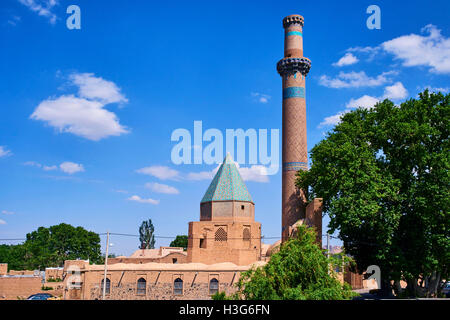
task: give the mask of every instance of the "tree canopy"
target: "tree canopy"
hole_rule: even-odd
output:
[[[148,221],[143,221],[139,229],[139,233],[140,237],[139,236],[140,244],[140,249],[153,249],[155,244],[154,231],[154,227],[150,218]]]
[[[170,247],[183,247],[185,251],[186,250],[188,245],[188,236],[186,235],[177,235],[175,239],[170,243]]]
[[[450,95],[430,94],[427,89],[416,99],[411,99],[397,106],[387,99],[370,109],[359,108],[342,116],[341,121],[326,137],[311,150],[311,166],[309,171],[299,171],[297,186],[306,190],[308,199],[316,197],[323,198],[323,209],[329,214],[331,233],[338,229],[346,251],[353,256],[360,270],[364,270],[370,265],[379,265],[385,289],[391,281],[407,280],[410,294],[435,295],[441,279],[448,279],[450,258],[449,215],[450,199],[449,195],[450,179],[449,173],[450,159],[449,141],[450,121]]]
[[[219,293],[212,297],[215,299],[275,300],[335,300],[350,299],[355,295],[347,283],[341,284],[333,268],[343,265],[343,260],[332,257],[328,258],[316,242],[316,234],[315,229],[300,225],[296,236],[282,244],[279,251],[272,255],[268,263],[262,267],[254,268],[242,273],[237,285],[238,290],[236,294],[226,297],[224,293]]]
[[[93,263],[97,263],[101,262],[100,244],[100,238],[98,234],[88,231],[81,227],[74,227],[68,224],[62,223],[48,228],[42,227],[26,235],[26,240],[23,244],[9,246],[5,245],[0,245],[0,261],[8,263],[9,269],[23,270],[26,269],[38,269],[42,270],[48,267],[59,267],[63,266],[65,260],[88,259]]]

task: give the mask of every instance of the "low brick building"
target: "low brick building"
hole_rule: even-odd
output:
[[[222,263],[209,265],[197,263],[171,264],[149,262],[144,264],[118,263],[108,265],[106,283],[106,299],[123,300],[142,300],[146,299],[159,300],[210,299],[211,295],[218,291],[225,291],[228,295],[236,291],[234,284],[238,281],[241,271],[249,270],[250,266],[237,266],[232,263]],[[65,279],[66,290],[63,299],[84,299],[91,300],[102,299],[104,279],[104,265],[91,265],[86,261],[82,262],[76,261],[66,261],[66,267],[69,271]],[[266,262],[257,262],[255,266],[262,265]]]

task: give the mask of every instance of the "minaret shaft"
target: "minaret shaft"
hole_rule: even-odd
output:
[[[303,17],[296,15],[287,16],[283,21],[285,32],[284,58],[277,65],[277,69],[282,77],[283,88],[282,125],[282,164],[283,168],[282,175],[282,240],[285,241],[289,236],[289,228],[299,220],[305,219],[306,200],[303,191],[296,188],[295,183],[297,170],[307,170],[307,143],[306,122],[305,79],[310,67],[310,63],[309,59],[303,57]]]

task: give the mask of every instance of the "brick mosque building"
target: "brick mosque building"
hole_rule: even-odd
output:
[[[311,65],[311,61],[303,56],[303,16],[291,15],[283,19],[285,34],[284,58],[277,63],[277,70],[282,78],[282,169],[282,221],[281,240],[271,245],[261,243],[261,224],[255,221],[255,204],[234,162],[228,153],[217,172],[200,203],[200,220],[189,223],[187,252],[180,248],[162,247],[158,249],[138,250],[129,257],[120,257],[109,259],[107,265],[92,265],[87,261],[78,260],[65,262],[64,271],[64,299],[102,299],[105,289],[105,299],[210,299],[211,295],[218,291],[225,291],[228,295],[236,290],[234,284],[238,281],[240,273],[254,266],[263,266],[283,241],[294,235],[297,225],[306,224],[315,227],[318,233],[318,242],[321,242],[322,216],[321,199],[315,199],[308,203],[302,190],[298,190],[295,185],[295,175],[298,170],[307,170],[306,110],[305,91],[305,80]]]
[[[211,294],[220,290],[229,294],[235,290],[234,285],[239,278],[240,273],[256,265],[264,265],[272,253],[276,251],[281,241],[271,245],[261,244],[261,224],[255,221],[255,204],[235,164],[228,153],[200,202],[200,220],[189,223],[187,253],[180,248],[161,247],[160,249],[138,250],[130,257],[121,257],[110,259],[106,271],[106,299],[209,299]],[[285,41],[284,58],[277,63],[277,70],[282,78],[283,93],[282,122],[282,225],[281,238],[283,242],[295,233],[297,224],[306,224],[317,227],[318,240],[321,244],[322,215],[320,198],[307,203],[304,193],[295,187],[295,175],[297,171],[307,169],[306,111],[305,90],[305,80],[311,65],[311,61],[303,56],[303,16],[291,15],[283,19],[283,26],[285,30]],[[79,273],[78,278],[66,293],[66,298],[93,299],[101,299],[104,282],[105,266],[94,265],[81,261],[67,261],[64,269],[68,269],[75,264]]]

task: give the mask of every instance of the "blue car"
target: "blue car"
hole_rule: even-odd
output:
[[[35,294],[28,297],[27,300],[46,300],[52,297],[52,295],[47,293],[37,293],[39,294]]]

